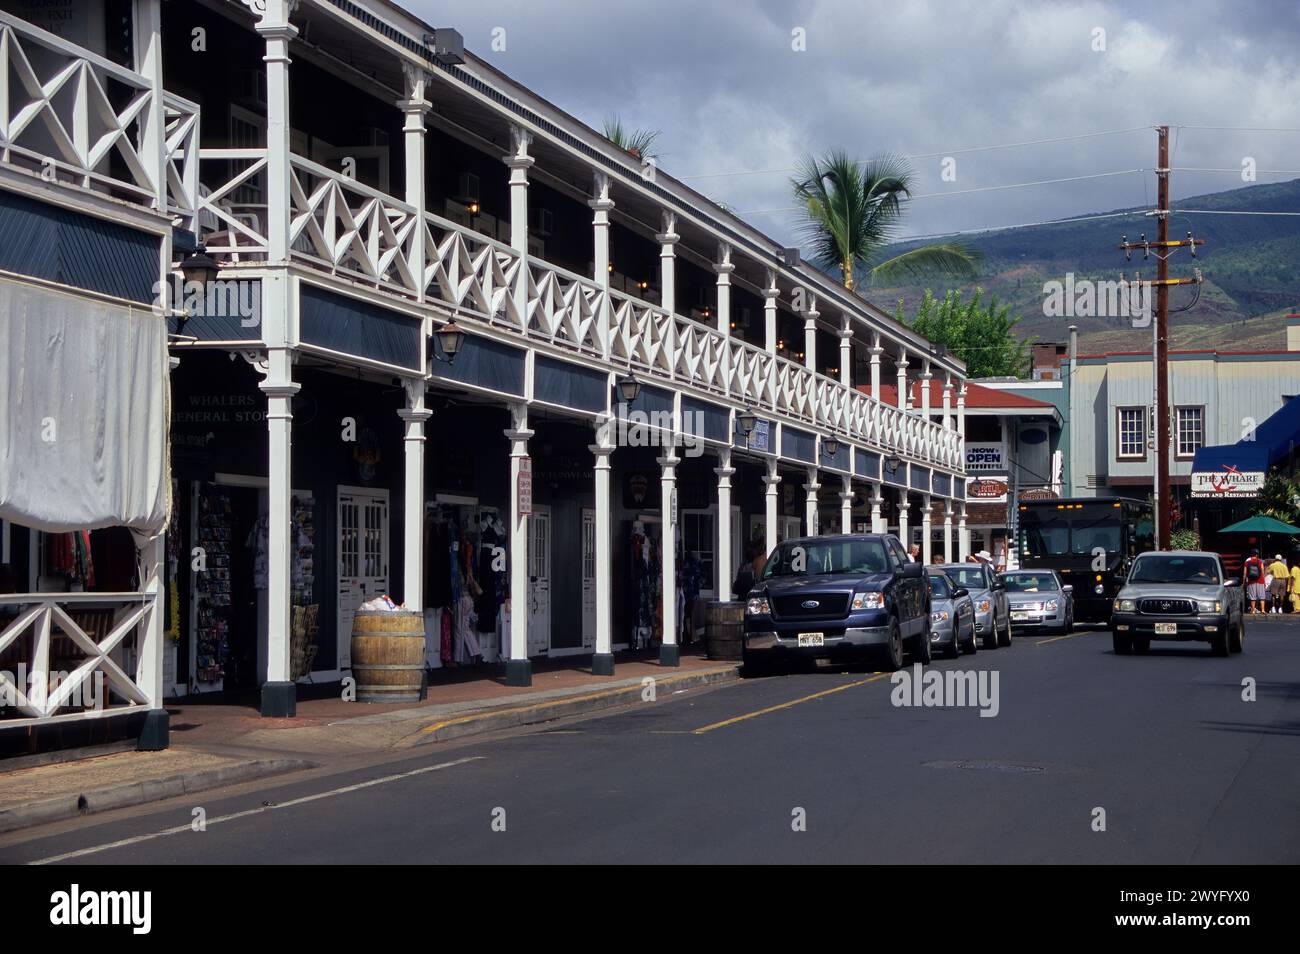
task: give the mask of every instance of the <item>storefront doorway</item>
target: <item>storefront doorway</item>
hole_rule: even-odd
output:
[[[585,653],[594,651],[595,643],[596,620],[596,515],[593,509],[584,509],[582,513],[582,587],[581,591],[582,647]]]
[[[387,489],[338,486],[338,640],[338,665],[340,670],[350,669],[350,638],[353,614],[363,602],[389,592],[389,493]]]
[[[528,652],[530,656],[546,654],[550,650],[551,632],[551,517],[549,507],[535,506],[529,520],[529,581],[528,612]]]

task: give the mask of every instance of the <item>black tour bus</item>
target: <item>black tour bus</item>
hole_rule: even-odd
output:
[[[1114,596],[1123,585],[1134,556],[1154,548],[1154,527],[1153,510],[1150,502],[1121,498],[1100,498],[1049,499],[1026,501],[1019,504],[1017,541],[1020,566],[1027,569],[1048,568],[1058,570],[1064,583],[1072,585],[1076,619],[1081,622],[1109,622]]]

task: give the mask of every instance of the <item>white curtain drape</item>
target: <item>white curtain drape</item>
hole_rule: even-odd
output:
[[[166,320],[147,306],[131,307],[82,298],[72,294],[0,279],[0,517],[47,532],[125,525],[143,539],[165,529],[170,502],[169,433],[169,373]]]

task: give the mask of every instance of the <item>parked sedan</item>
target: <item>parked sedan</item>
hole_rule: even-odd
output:
[[[957,658],[962,651],[971,654],[977,653],[974,604],[965,588],[957,586],[943,570],[936,566],[927,567],[931,599],[931,648],[946,658]]]
[[[1073,586],[1063,583],[1054,570],[1036,569],[1003,572],[999,577],[1006,585],[1013,631],[1044,632],[1067,634],[1072,631],[1074,621]]]
[[[982,641],[984,649],[992,649],[998,646],[1010,646],[1012,638],[1009,603],[1005,584],[998,579],[991,566],[981,563],[946,564],[935,567],[945,572],[957,586],[967,589],[975,609],[975,628]]]

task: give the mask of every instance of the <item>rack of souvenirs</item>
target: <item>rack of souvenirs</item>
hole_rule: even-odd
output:
[[[208,484],[199,495],[198,506],[197,545],[202,548],[202,569],[195,573],[194,591],[196,600],[196,678],[199,682],[214,683],[223,679],[229,655],[229,633],[231,606],[231,575],[230,556],[233,528],[233,511],[230,497],[218,487]]]

